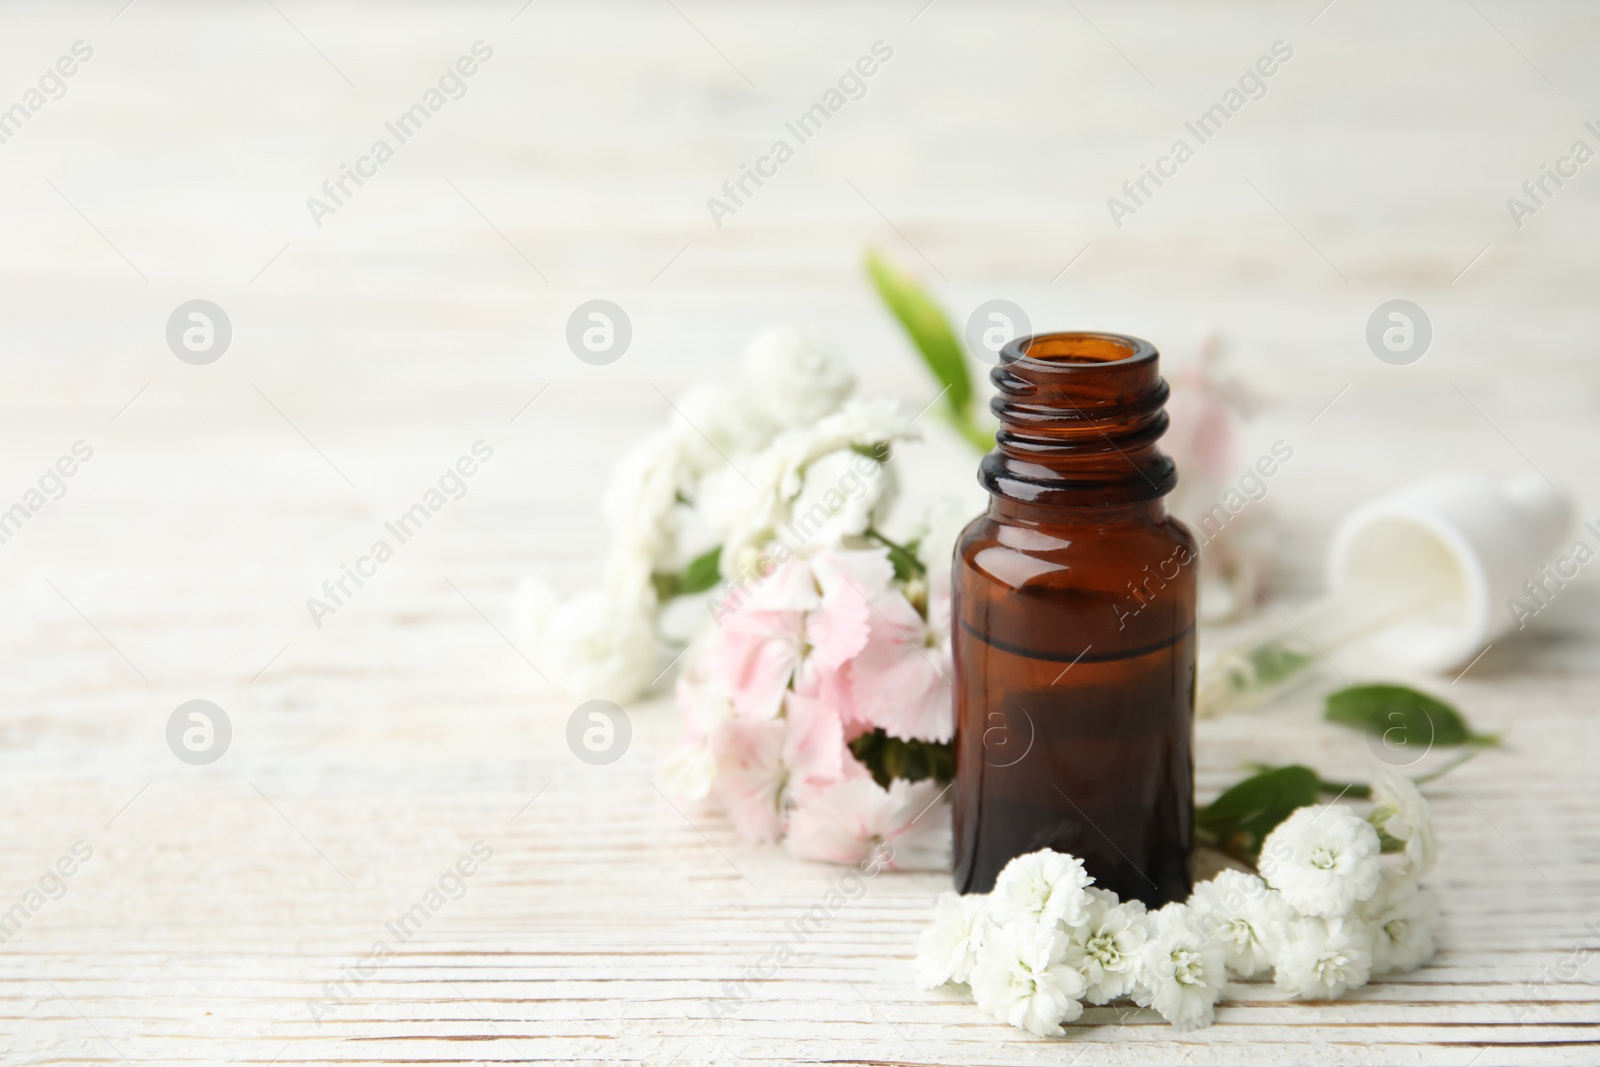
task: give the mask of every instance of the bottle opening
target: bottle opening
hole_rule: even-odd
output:
[[[1018,338],[1006,345],[1001,354],[1002,362],[1024,359],[1052,365],[1103,365],[1130,361],[1154,355],[1153,347],[1139,339],[1110,334],[1068,332],[1036,335]]]

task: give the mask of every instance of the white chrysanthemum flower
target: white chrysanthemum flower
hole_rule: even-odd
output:
[[[1278,892],[1270,888],[1258,877],[1236,870],[1223,870],[1213,880],[1196,885],[1188,902],[1192,922],[1202,933],[1211,937],[1223,949],[1227,967],[1242,978],[1251,978],[1273,967],[1275,954],[1285,934],[1285,929],[1297,916]]]
[[[1371,974],[1379,975],[1412,970],[1433,957],[1435,950],[1434,935],[1440,924],[1440,915],[1436,900],[1430,892],[1419,888],[1412,878],[1386,870],[1377,893],[1361,907],[1360,914],[1369,923],[1372,933]]]
[[[813,425],[794,428],[779,435],[766,450],[738,464],[737,471],[717,471],[702,484],[701,510],[708,528],[722,539],[721,569],[724,576],[733,581],[748,578],[770,544],[781,536],[794,548],[804,548],[813,538],[798,527],[800,516],[794,505],[804,488],[808,466],[830,453],[849,452],[862,467],[879,462],[854,450],[874,450],[897,441],[913,439],[918,433],[894,400],[853,400]],[[885,479],[885,471],[878,471],[874,480]]]
[[[1268,835],[1262,846],[1258,867],[1262,876],[1297,912],[1307,916],[1334,917],[1346,915],[1357,902],[1365,900],[1377,890],[1380,872],[1379,857],[1381,850],[1376,830],[1347,806],[1315,805],[1299,808]]]
[[[694,383],[676,396],[666,430],[677,437],[684,467],[693,476],[699,476],[765,449],[785,426],[768,415],[755,401],[753,388],[742,383],[721,381]]]
[[[646,580],[650,569],[670,558],[676,547],[676,512],[680,490],[686,477],[684,443],[678,427],[669,426],[653,432],[620,457],[611,470],[603,495],[603,510],[612,534],[611,557],[642,557],[646,562]]]
[[[1148,916],[1150,936],[1143,949],[1140,981],[1135,993],[1136,1002],[1143,1006],[1152,1007],[1179,1030],[1190,1030],[1211,1024],[1214,1018],[1214,1007],[1222,992],[1226,979],[1224,953],[1193,924],[1187,905],[1172,903]]]
[[[986,914],[987,895],[981,894],[959,895],[948,891],[940,894],[933,925],[920,935],[917,961],[918,983],[923,988],[930,989],[949,983],[964,983],[968,981],[986,932],[990,928]]]
[[[770,471],[763,458],[767,453],[759,453],[738,462],[738,467],[726,466],[707,472],[696,487],[695,508],[701,521],[713,537],[726,544],[730,535],[746,521],[746,514],[754,505],[758,497],[775,496],[778,490],[775,485],[753,487],[745,473],[748,469],[754,477]]]
[[[1367,982],[1372,964],[1372,929],[1357,914],[1334,919],[1302,918],[1291,924],[1275,968],[1275,982],[1279,990],[1306,999],[1332,999]]]
[[[1085,890],[1093,880],[1084,870],[1081,859],[1046,848],[1012,859],[998,875],[989,903],[989,912],[994,922],[1001,925],[1012,925],[1029,920],[1046,927],[1058,924],[1076,925],[1084,920],[1090,900]]]
[[[987,931],[968,980],[978,1007],[996,1018],[1040,1036],[1058,1036],[1064,1033],[1060,1024],[1076,1020],[1083,1013],[1080,998],[1085,990],[1085,981],[1077,969],[1064,963],[1066,936],[1058,930],[1024,921]]]
[[[1139,976],[1140,954],[1148,937],[1145,907],[1138,899],[1120,904],[1114,892],[1091,888],[1086,890],[1090,901],[1084,921],[1067,929],[1066,962],[1079,970],[1086,982],[1085,1000],[1092,1004],[1103,1004],[1132,992]]]
[[[805,469],[801,489],[790,506],[792,518],[785,529],[779,531],[791,545],[830,548],[838,546],[846,539],[862,536],[893,501],[896,484],[892,468],[850,449],[840,449],[813,460]]]
[[[1429,806],[1413,782],[1407,777],[1386,769],[1371,786],[1375,807],[1368,820],[1384,838],[1403,848],[1409,870],[1418,875],[1429,873],[1437,860],[1437,846]]]
[[[847,363],[833,347],[816,337],[786,325],[763,331],[751,341],[746,351],[742,368],[754,406],[780,426],[792,427],[809,425],[835,412],[854,391],[856,380]]]
[[[899,402],[892,398],[858,398],[847,401],[838,411],[816,423],[810,435],[813,456],[849,444],[865,444],[917,439],[920,435],[912,423],[912,418],[902,413]]]
[[[527,648],[530,661],[557,690],[569,697],[585,699],[600,698],[624,704],[636,697],[649,685],[657,673],[658,645],[652,621],[655,607],[653,593],[647,588],[631,596],[606,588],[589,589],[567,599],[558,598],[541,579],[530,576],[519,587],[513,605],[513,625],[519,646]]]

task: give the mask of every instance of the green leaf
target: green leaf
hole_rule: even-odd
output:
[[[723,546],[718,545],[691,561],[683,573],[681,594],[692,594],[706,591],[716,585],[720,577],[720,554]]]
[[[869,768],[877,784],[886,789],[896,777],[913,782],[931,778],[943,784],[952,780],[954,772],[953,744],[902,739],[890,736],[881,728],[850,741],[849,746],[853,755]]]
[[[1321,793],[1358,798],[1368,798],[1371,794],[1371,787],[1367,784],[1326,779],[1319,776],[1319,789]],[[1273,765],[1259,762],[1247,762],[1244,767],[1259,773],[1277,769]],[[1412,779],[1421,785],[1423,779]]]
[[[917,576],[926,575],[926,569],[917,556],[915,543],[904,545],[897,544],[874,529],[870,528],[865,533],[888,548],[889,557],[894,569],[895,578],[903,582]]]
[[[939,383],[948,389],[945,400],[952,411],[965,412],[969,407],[974,394],[965,354],[942,311],[912,278],[898,270],[876,252],[869,251],[867,258],[868,272],[881,297],[902,325]]]
[[[1322,793],[1330,794],[1337,798],[1347,797],[1361,799],[1371,798],[1372,790],[1370,785],[1364,783],[1324,779],[1319,782],[1319,788]]]
[[[1210,804],[1197,810],[1195,819],[1197,831],[1204,842],[1246,862],[1254,864],[1266,835],[1297,809],[1317,802],[1321,782],[1315,771],[1300,765],[1290,765],[1264,771],[1235,785]]]
[[[912,277],[900,271],[875,252],[869,250],[866,261],[867,270],[880,296],[906,331],[923,360],[943,388],[945,418],[974,446],[985,452],[993,446],[993,436],[977,425],[973,411],[974,391],[965,351],[940,308]]]
[[[873,460],[880,464],[886,464],[892,457],[892,446],[887,442],[877,442],[870,444],[854,444],[850,446],[850,450],[857,454]]]
[[[1381,737],[1385,747],[1396,752],[1409,751],[1424,755],[1432,746],[1489,745],[1498,743],[1498,736],[1475,734],[1455,707],[1404,685],[1373,684],[1348,687],[1328,694],[1324,719]]]
[[[716,585],[720,577],[719,571],[721,546],[719,545],[692,560],[681,574],[658,572],[652,574],[651,578],[658,602],[664,602],[678,596],[700,593],[710,589]]]

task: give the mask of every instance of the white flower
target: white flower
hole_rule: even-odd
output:
[[[1024,922],[989,930],[985,936],[969,979],[974,999],[980,1009],[1005,1022],[1040,1036],[1060,1036],[1063,1032],[1061,1023],[1075,1020],[1083,1013],[1080,999],[1087,986],[1080,972],[1063,961],[1067,937],[1058,930]]]
[[[669,416],[668,430],[679,438],[685,468],[692,476],[699,476],[766,448],[784,426],[770,417],[756,404],[752,388],[741,383],[707,381],[691,385],[676,397],[673,405],[676,410]]]
[[[1235,974],[1247,979],[1272,968],[1275,954],[1295,913],[1278,892],[1269,888],[1259,877],[1235,870],[1223,870],[1213,880],[1196,885],[1188,902],[1192,924],[1215,940],[1224,953],[1226,964]]]
[[[1361,915],[1370,925],[1372,936],[1372,975],[1379,975],[1412,970],[1431,958],[1435,951],[1434,934],[1441,922],[1436,900],[1430,892],[1419,888],[1412,878],[1385,870],[1380,890],[1361,907]]]
[[[587,699],[603,699],[624,703],[635,698],[651,683],[657,671],[658,647],[653,625],[654,595],[647,589],[631,595],[609,589],[590,589],[564,600],[557,597],[539,578],[525,578],[513,603],[514,629],[532,664],[565,696]]]
[[[893,400],[855,400],[814,424],[795,428],[780,434],[764,452],[739,463],[737,471],[725,468],[708,477],[702,485],[701,509],[708,527],[722,538],[721,568],[723,576],[734,582],[759,576],[758,565],[773,541],[782,538],[792,551],[813,543],[816,528],[796,511],[795,504],[805,485],[808,466],[831,453],[847,452],[861,471],[872,471],[879,461],[854,450],[876,450],[895,441],[914,438],[917,433]],[[887,487],[886,473],[880,470],[873,476]]]
[[[1134,998],[1141,1006],[1151,1006],[1179,1030],[1190,1030],[1211,1024],[1214,1018],[1214,1007],[1221,994],[1226,979],[1224,953],[1194,925],[1187,905],[1173,903],[1148,916],[1150,936],[1143,949],[1140,981]]]
[[[1376,830],[1347,807],[1335,805],[1315,805],[1299,808],[1267,836],[1260,853],[1259,869],[1266,882],[1281,892],[1285,900],[1304,916],[1339,917],[1349,912],[1354,904],[1371,896],[1378,887],[1380,845]]]
[[[1437,846],[1429,806],[1411,779],[1386,768],[1372,786],[1372,796],[1376,806],[1368,820],[1382,835],[1403,847],[1408,869],[1418,875],[1429,873],[1437,860]]]
[[[920,935],[917,963],[919,986],[929,989],[949,983],[964,983],[968,981],[986,931],[990,928],[986,914],[987,896],[982,894],[959,895],[948,891],[939,895],[934,924]]]
[[[998,875],[990,900],[990,915],[997,924],[1012,925],[1024,920],[1036,921],[1040,926],[1052,926],[1058,923],[1075,925],[1085,920],[1089,903],[1085,889],[1094,880],[1084,872],[1082,859],[1047,848],[1011,859]]]
[[[1103,1004],[1132,992],[1138,978],[1140,953],[1148,937],[1144,904],[1137,900],[1119,904],[1115,892],[1091,888],[1086,890],[1090,901],[1084,921],[1067,929],[1066,962],[1078,969],[1085,979],[1087,988],[1084,999],[1093,1004]]]
[[[743,371],[754,406],[782,427],[806,426],[835,412],[854,390],[856,381],[847,364],[834,348],[819,339],[788,326],[778,326],[758,335],[748,344],[743,363]]]
[[[684,449],[681,435],[671,426],[650,434],[627,452],[613,466],[604,491],[603,508],[613,538],[607,561],[607,571],[632,570],[626,564],[631,560],[643,560],[643,581],[648,581],[649,574],[674,553],[677,541],[675,515],[684,475]]]
[[[1275,981],[1281,991],[1306,999],[1331,999],[1367,982],[1371,966],[1371,928],[1356,915],[1333,919],[1303,918],[1292,923],[1276,964]]]
[[[827,548],[838,546],[845,538],[862,536],[893,500],[895,484],[891,468],[850,449],[839,449],[815,459],[805,468],[801,490],[789,507],[793,518],[782,533],[788,535],[787,540]]]
[[[739,460],[737,466],[724,466],[708,472],[697,485],[695,506],[700,518],[712,536],[723,542],[723,562],[745,542],[757,543],[760,531],[752,529],[756,523],[765,521],[779,492],[772,466],[766,459],[767,451]]]
[[[810,435],[812,455],[816,455],[850,444],[862,445],[915,439],[920,436],[908,417],[901,413],[899,402],[891,398],[858,398],[846,402],[837,412],[818,422]]]

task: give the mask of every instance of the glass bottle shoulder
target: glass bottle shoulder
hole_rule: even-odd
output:
[[[956,558],[959,570],[1013,588],[1104,586],[1118,588],[1147,565],[1177,577],[1175,570],[1186,569],[1199,558],[1197,545],[1186,525],[1163,511],[1136,515],[1064,516],[1057,522],[1027,521],[990,512],[970,522],[958,540]]]

